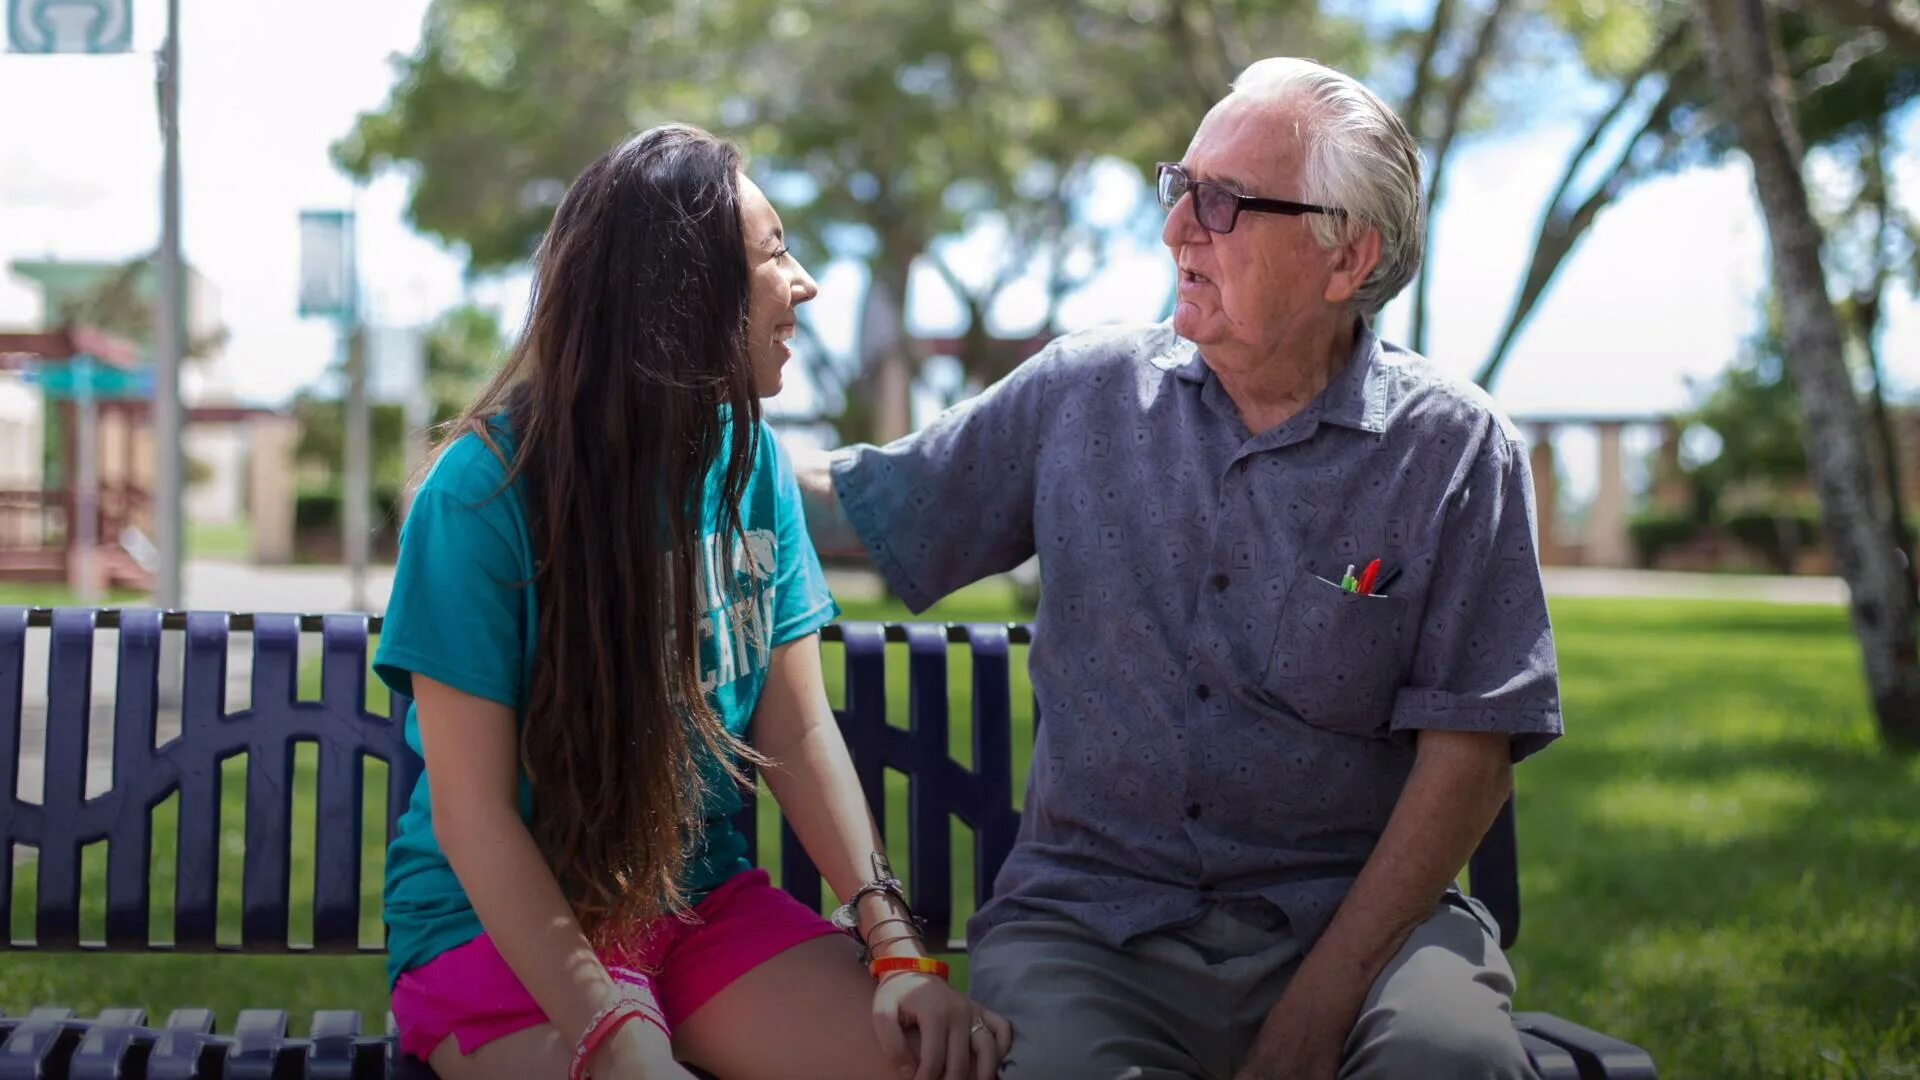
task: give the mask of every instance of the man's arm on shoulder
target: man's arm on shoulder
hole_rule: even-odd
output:
[[[818,552],[824,557],[862,557],[866,552],[857,531],[844,512],[833,482],[832,469],[836,459],[847,457],[847,450],[795,449],[790,452],[805,512],[809,534]]]
[[[1052,345],[980,394],[946,410],[921,429],[882,446],[859,445],[792,455],[814,542],[823,554],[867,552],[894,592],[912,611],[920,612],[957,588],[1016,567],[1034,553],[1033,522],[1037,460],[1048,413],[1044,403]]]

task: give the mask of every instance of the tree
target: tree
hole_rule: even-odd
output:
[[[1515,7],[1513,0],[1494,0],[1474,33],[1467,53],[1446,88],[1442,110],[1432,142],[1427,194],[1428,213],[1423,240],[1430,244],[1433,219],[1443,199],[1450,155],[1463,126],[1467,110],[1493,56],[1506,22]],[[1423,40],[1413,90],[1409,97],[1405,119],[1419,130],[1426,130],[1425,99],[1432,85],[1431,64],[1439,42],[1447,31],[1452,5],[1451,0],[1437,1],[1430,28]],[[1431,260],[1423,260],[1413,286],[1411,329],[1408,344],[1415,352],[1425,352]]]
[[[1792,91],[1773,14],[1763,0],[1698,0],[1699,28],[1732,125],[1750,161],[1767,228],[1788,359],[1807,436],[1806,446],[1831,551],[1850,590],[1849,612],[1863,655],[1869,689],[1883,737],[1891,744],[1920,747],[1920,649],[1916,648],[1915,606],[1891,537],[1876,511],[1859,407],[1845,363],[1843,333],[1828,294],[1821,254],[1823,234],[1813,214],[1801,170],[1804,151],[1793,112]]]
[[[431,424],[437,427],[459,417],[474,400],[487,380],[504,362],[507,346],[501,331],[498,312],[469,302],[445,312],[427,332],[424,344],[427,388],[431,406]]]
[[[1803,424],[1790,378],[1775,305],[1769,329],[1754,338],[1736,362],[1720,375],[1711,391],[1687,419],[1688,429],[1711,432],[1718,449],[1708,459],[1683,465],[1686,478],[1695,489],[1699,509],[1709,516],[1728,508],[1727,501],[1757,492],[1775,493],[1804,484],[1809,477]]]
[[[1613,99],[1597,116],[1566,165],[1543,214],[1527,267],[1508,315],[1475,379],[1490,389],[1518,337],[1561,268],[1602,213],[1638,183],[1667,172],[1720,160],[1737,142],[1719,107],[1720,84],[1709,79],[1699,45],[1694,8],[1662,4],[1640,9],[1656,31],[1637,61],[1620,67]],[[1828,17],[1828,6],[1852,0],[1813,0],[1805,12],[1783,12],[1780,20],[1798,127],[1809,146],[1827,146],[1850,139],[1920,93],[1920,53],[1887,50],[1883,34]],[[1610,141],[1621,145],[1611,164],[1590,180],[1595,155]],[[1589,68],[1608,75],[1618,57],[1588,56]],[[1568,11],[1568,31],[1580,37],[1590,29]],[[1626,138],[1620,142],[1616,133],[1629,123]]]
[[[1841,22],[1877,30],[1892,42],[1895,48],[1911,55],[1920,55],[1920,16],[1915,15],[1911,5],[1895,0],[1815,0],[1815,4],[1827,16]]]
[[[1036,260],[1046,266],[1052,309],[1085,278],[1072,268],[1097,262],[1100,242],[1075,211],[1076,192],[1095,158],[1110,155],[1140,165],[1179,154],[1199,118],[1244,63],[1282,47],[1348,63],[1366,49],[1358,24],[1330,19],[1306,0],[1087,0],[1046,5],[900,3],[896,0],[719,0],[696,5],[656,0],[562,0],[534,5],[495,0],[435,0],[419,54],[402,62],[393,95],[334,148],[337,161],[358,175],[403,165],[416,177],[408,212],[418,228],[467,246],[476,269],[515,264],[529,255],[569,178],[620,137],[664,119],[683,119],[726,132],[748,148],[804,259],[851,258],[866,264],[883,327],[886,304],[904,305],[911,273],[923,262],[953,288],[972,317],[960,362],[983,382],[1008,363],[985,334],[984,316],[1009,282]],[[920,360],[899,340],[838,358],[816,349],[808,367],[847,408],[842,437],[868,437],[880,413],[897,413]],[[1005,235],[1000,270],[970,282],[943,265],[935,242],[984,224],[998,225]]]

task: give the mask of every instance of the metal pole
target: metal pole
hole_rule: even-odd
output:
[[[179,56],[179,0],[167,0],[168,27],[159,62],[161,124],[163,139],[162,227],[159,253],[160,301],[155,314],[155,382],[153,414],[156,467],[156,494],[153,516],[159,562],[155,599],[158,606],[169,610],[182,606],[182,527],[181,516],[183,416],[179,394],[179,369],[184,352],[186,312],[184,270],[181,254],[181,180],[179,130],[180,63]]]
[[[345,438],[345,472],[343,520],[345,557],[350,569],[350,611],[367,611],[366,585],[370,528],[370,422],[367,392],[367,343],[365,331],[356,324],[349,328]]]
[[[102,599],[99,575],[99,449],[98,406],[94,392],[95,364],[90,356],[79,356],[72,361],[76,385],[74,402],[76,419],[74,557],[72,573],[77,601],[84,605],[95,605]]]
[[[426,344],[421,334],[415,332],[407,336],[407,360],[413,369],[412,389],[406,404],[405,478],[400,491],[399,520],[403,522],[410,511],[414,495],[414,483],[419,477],[430,450],[433,404],[427,364]]]

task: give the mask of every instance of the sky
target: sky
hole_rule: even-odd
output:
[[[337,352],[333,329],[296,315],[299,210],[351,207],[358,216],[361,264],[372,320],[391,326],[421,325],[466,296],[498,305],[512,324],[524,306],[525,276],[468,284],[460,254],[410,230],[404,220],[407,179],[390,174],[358,189],[332,167],[327,150],[361,112],[381,106],[393,81],[393,58],[415,48],[427,0],[182,0],[184,242],[188,260],[217,287],[231,342],[213,382],[239,400],[272,405],[321,378]],[[1731,163],[1644,182],[1600,218],[1518,342],[1495,393],[1512,415],[1654,413],[1683,408],[1692,400],[1688,380],[1707,379],[1726,365],[1754,325],[1765,282],[1765,230],[1754,209],[1748,170],[1737,156]],[[152,56],[164,32],[165,0],[134,0],[134,53],[108,57],[0,56],[0,327],[32,316],[31,294],[2,269],[19,258],[124,259],[153,244],[158,233],[160,148],[154,105]],[[1467,376],[1478,367],[1509,306],[1546,196],[1578,131],[1575,117],[1563,116],[1472,140],[1457,151],[1447,199],[1436,219],[1430,356]],[[1070,328],[1161,310],[1171,269],[1163,249],[1152,241],[1115,255],[1097,281],[1064,311]],[[1903,291],[1890,298],[1883,350],[1897,388],[1920,392],[1920,303]],[[851,343],[862,275],[855,266],[812,267],[823,286],[813,320],[830,346]],[[958,309],[930,274],[917,276],[908,301],[913,328],[930,333],[953,329]],[[1896,181],[1909,207],[1920,207],[1920,113],[1910,109],[1901,124]],[[1039,309],[1036,290],[1015,290],[994,316],[999,325],[1023,328]],[[1103,212],[1122,213],[1139,190],[1131,179],[1108,178]],[[952,258],[962,269],[991,255],[990,236],[958,244]],[[780,408],[809,412],[807,380],[790,378]],[[1386,337],[1403,337],[1408,316],[1402,299],[1380,318]]]

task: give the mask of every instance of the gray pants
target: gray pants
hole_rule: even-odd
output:
[[[1267,927],[1216,908],[1191,927],[1144,935],[1116,951],[1067,920],[1006,923],[991,930],[972,951],[970,983],[974,998],[1011,1020],[1016,1037],[1001,1076],[1011,1080],[1230,1080],[1246,1058],[1265,1017],[1280,997],[1303,954],[1282,920]],[[1457,901],[1440,904],[1379,976],[1346,1043],[1341,1080],[1532,1078],[1534,1074],[1509,1018],[1514,979],[1483,907],[1466,910]]]

